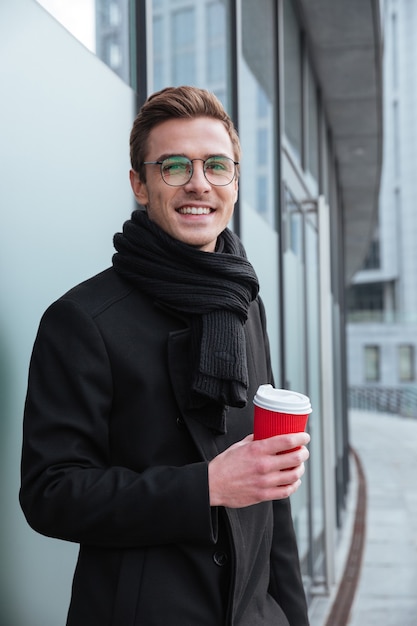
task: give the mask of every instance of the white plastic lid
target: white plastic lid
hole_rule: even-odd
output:
[[[283,413],[296,414],[302,415],[311,413],[312,411],[310,400],[307,396],[297,392],[283,389],[277,389],[268,383],[259,387],[253,401],[256,405],[267,410],[276,411]]]

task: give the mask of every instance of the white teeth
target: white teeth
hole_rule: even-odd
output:
[[[206,215],[210,214],[211,210],[210,208],[202,207],[183,207],[179,209],[179,213],[182,214],[202,215]]]

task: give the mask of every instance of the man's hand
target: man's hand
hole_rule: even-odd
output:
[[[223,506],[231,508],[239,508],[249,506],[264,501],[283,499],[293,494],[301,484],[301,478],[305,471],[304,462],[309,458],[309,452],[305,446],[310,440],[308,433],[296,433],[285,435],[279,435],[266,439],[254,441],[252,434],[231,446],[212,460],[209,464],[208,469],[210,502],[211,506]]]

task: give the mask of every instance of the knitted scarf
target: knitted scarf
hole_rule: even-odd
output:
[[[227,228],[219,235],[215,252],[209,253],[197,249],[173,238],[151,221],[143,210],[135,210],[123,227],[123,232],[114,235],[114,246],[117,251],[113,257],[113,268],[142,291],[176,312],[188,316],[191,332],[191,365],[189,407],[194,410],[194,417],[212,428],[225,433],[225,417],[228,406],[243,407],[247,401],[248,378],[244,329],[250,303],[256,298],[259,288],[257,277],[252,266],[248,261],[243,247],[238,237]]]

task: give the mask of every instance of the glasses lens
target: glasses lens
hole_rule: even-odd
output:
[[[214,156],[207,159],[204,164],[204,169],[206,178],[211,184],[221,186],[229,184],[233,179],[235,175],[235,165],[232,159],[222,156]]]
[[[164,180],[168,185],[175,186],[180,186],[187,183],[190,180],[192,171],[192,164],[190,160],[185,157],[178,156],[174,156],[163,160],[161,166],[161,173]]]

